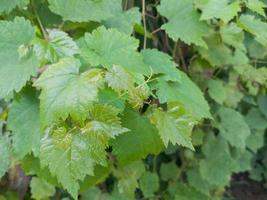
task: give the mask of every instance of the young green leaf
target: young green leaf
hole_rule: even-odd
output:
[[[160,136],[163,141],[164,145],[167,147],[169,143],[176,144],[186,147],[190,148],[190,149],[194,150],[194,148],[191,142],[191,135],[192,129],[195,123],[195,122],[192,118],[184,109],[180,104],[173,102],[172,103],[168,103],[168,108],[167,112],[165,112],[161,110],[156,108],[157,109],[152,110],[152,113],[150,117],[152,123],[158,128]]]
[[[79,185],[79,181],[83,181],[86,175],[93,175],[94,167],[95,163],[96,164],[106,165],[105,149],[107,145],[107,138],[103,135],[92,133],[83,134],[78,130],[73,129],[68,131],[63,127],[59,127],[51,133],[44,136],[41,141],[41,148],[40,159],[42,167],[47,165],[52,175],[56,176],[57,179],[68,192],[76,199],[78,195]]]

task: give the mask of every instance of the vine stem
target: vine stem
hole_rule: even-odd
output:
[[[43,36],[45,40],[48,40],[48,36],[46,31],[41,21],[37,11],[36,8],[34,1],[35,0],[31,0],[31,4],[35,15],[39,26]]]
[[[145,7],[146,5],[145,0],[142,0],[142,17],[144,29],[144,38],[143,45],[143,49],[145,49],[147,44],[147,34],[146,19],[146,7]]]

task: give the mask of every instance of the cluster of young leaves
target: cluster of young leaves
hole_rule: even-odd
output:
[[[1,101],[0,120],[0,178],[19,164],[25,174],[31,177],[31,198],[36,199],[47,199],[62,189],[70,194],[69,198],[94,199],[188,199],[192,200],[221,199],[233,173],[249,171],[252,178],[259,180],[255,168],[257,151],[264,146],[264,134],[267,127],[267,99],[266,95],[267,79],[267,69],[264,64],[267,52],[267,26],[264,1],[254,0],[162,0],[157,3],[133,1],[137,7],[127,8],[128,1],[116,0],[17,0],[0,2],[0,97]],[[160,34],[146,28],[147,9],[152,6],[152,18],[158,18],[160,32],[166,32],[167,42],[173,44],[172,52],[165,53],[155,45]],[[178,154],[181,162],[178,166],[174,159]],[[183,55],[182,48],[188,49],[187,55]],[[101,183],[105,185],[101,191],[97,185]],[[167,162],[161,157],[166,157],[172,162]]]

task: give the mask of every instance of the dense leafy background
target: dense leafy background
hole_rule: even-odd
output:
[[[267,126],[267,67],[267,26],[265,10],[267,4],[266,0],[0,0],[0,194],[0,199],[89,199],[124,200],[128,199],[223,200],[232,200],[231,185],[235,184],[234,174],[241,174],[251,181],[256,181],[265,187],[267,178],[267,146],[265,142],[265,134]]]

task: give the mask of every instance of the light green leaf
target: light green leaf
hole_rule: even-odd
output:
[[[194,148],[191,142],[191,133],[195,122],[192,117],[188,114],[180,104],[172,102],[173,103],[168,103],[168,108],[167,112],[165,112],[160,109],[155,108],[157,109],[152,110],[152,113],[150,117],[151,121],[158,129],[162,140],[166,147],[168,146],[169,142],[175,145],[176,144],[186,147],[190,148],[190,149],[194,150]]]
[[[167,81],[180,81],[180,72],[176,69],[177,65],[176,64],[169,55],[161,52],[156,49],[145,49],[141,52],[144,57],[144,61],[146,65],[147,65],[152,69],[152,73],[155,74],[160,74],[164,75],[164,79]]]
[[[105,149],[107,145],[107,138],[103,135],[92,133],[82,134],[79,130],[73,129],[68,131],[63,127],[59,127],[43,137],[41,141],[41,147],[40,160],[42,166],[48,166],[50,171],[57,179],[68,192],[75,198],[77,198],[79,187],[79,181],[82,181],[86,175],[93,175],[94,165],[97,164],[106,165],[106,160]]]
[[[0,166],[0,178],[6,173],[9,167],[11,160],[11,147],[9,138],[6,136],[0,135],[0,161],[1,159]]]
[[[112,69],[111,69],[107,72],[105,77],[106,81],[111,88],[118,92],[120,92],[130,90],[133,88],[134,88],[134,77],[124,69],[122,67],[115,65],[113,65]]]
[[[27,5],[29,2],[29,0],[1,0],[0,5],[0,14],[4,13],[8,13],[12,11],[12,10],[18,6],[18,7],[22,7]]]
[[[240,5],[239,7],[239,2],[234,2],[229,4],[230,1],[228,0],[219,0],[221,1],[215,0],[208,0],[207,4],[205,5],[204,5],[201,16],[201,20],[207,20],[215,18],[217,18],[221,19],[226,23],[229,21],[238,14],[241,10]]]
[[[43,73],[35,83],[35,86],[42,88],[41,97],[40,95],[41,103],[40,107],[41,111],[41,121],[42,127],[44,127],[59,119],[66,119],[70,115],[73,119],[77,121],[81,121],[85,119],[88,113],[88,110],[93,101],[96,101],[97,99],[98,88],[102,82],[102,75],[101,70],[97,69],[92,69],[81,74],[79,72],[80,62],[73,58],[64,58],[57,63],[49,66],[47,70]]]
[[[217,102],[218,103],[222,105],[226,98],[226,92],[225,88],[223,84],[223,81],[219,80],[209,80],[208,85],[208,92],[211,98]]]
[[[263,1],[259,0],[248,0],[247,5],[248,8],[253,11],[263,16],[264,17],[266,17],[264,9],[267,7],[265,3]]]
[[[74,41],[65,32],[55,29],[47,30],[48,36],[47,40],[40,39],[36,39],[34,43],[34,49],[39,59],[39,60],[43,60],[48,61],[52,63],[57,62],[60,58],[69,57],[73,56],[73,55],[78,53],[78,47]]]
[[[126,11],[123,11],[122,7],[122,3],[121,0],[116,0],[113,4],[109,11],[110,11],[112,15],[113,16],[104,21],[104,25],[109,28],[115,28],[122,32],[126,33],[127,34],[131,34],[133,30],[133,26],[136,24],[139,24],[141,20],[141,15],[139,11],[139,8],[135,7],[130,9]]]
[[[266,23],[262,21],[258,18],[253,17],[255,16],[249,15],[241,15],[241,16],[238,22],[238,25],[246,31],[250,33],[255,36],[256,41],[257,41],[261,44],[266,47],[267,45],[267,23]]]
[[[202,148],[202,150],[206,158],[200,161],[200,173],[202,178],[206,180],[211,184],[212,184],[223,187],[229,183],[232,172],[234,172],[238,167],[236,161],[232,158],[230,154],[228,145],[226,141],[221,137],[216,137],[212,135],[210,135]]]
[[[206,23],[200,21],[200,15],[197,10],[194,9],[193,4],[193,0],[162,0],[160,6],[157,7],[158,12],[170,21],[160,27],[165,30],[171,38],[175,41],[179,39],[188,44],[195,44],[201,46],[206,47],[205,40],[204,42],[203,37],[207,35],[208,27]]]
[[[107,29],[103,27],[96,28],[91,34],[86,33],[83,39],[83,45],[81,48],[81,53],[83,58],[87,61],[93,66],[97,66],[100,65],[108,69],[112,69],[113,65],[117,65],[122,67],[126,69],[130,72],[134,72],[141,73],[148,75],[150,74],[149,68],[144,64],[141,54],[137,52],[137,49],[139,44],[138,40],[134,38],[115,29]]]
[[[56,191],[54,186],[50,184],[44,180],[34,177],[33,177],[30,184],[31,190],[31,195],[33,199],[40,200],[47,199],[52,196],[55,192]]]
[[[110,138],[115,138],[115,136],[117,136],[121,134],[129,131],[130,130],[126,128],[122,128],[120,119],[117,115],[119,114],[119,110],[111,106],[107,105],[96,104],[96,105],[91,106],[89,110],[88,117],[89,120],[82,129],[81,129],[83,133],[87,133],[103,134]]]
[[[117,156],[118,162],[122,165],[144,158],[149,154],[157,154],[163,149],[163,144],[158,133],[156,128],[150,124],[149,120],[144,116],[139,115],[138,113],[128,108],[127,107],[123,115],[122,122],[123,127],[125,127],[131,130],[130,132],[121,135],[116,138],[112,143],[113,149],[113,153]]]
[[[110,12],[110,8],[115,1],[116,3],[116,0],[103,0],[99,1],[93,0],[49,0],[49,4],[50,4],[49,8],[55,13],[61,16],[62,16],[63,20],[68,21],[66,20],[77,22],[82,22],[93,21],[100,22],[107,19],[113,15]]]
[[[27,154],[33,151],[35,155],[39,155],[40,141],[41,133],[40,128],[39,105],[38,95],[36,91],[32,88],[29,87],[24,89],[18,98],[14,99],[12,103],[8,118],[8,127],[12,132],[12,143],[14,152],[18,159],[22,158]]]
[[[231,23],[222,27],[220,30],[221,35],[223,42],[234,47],[243,51],[246,51],[246,48],[244,44],[244,33],[242,29],[235,24],[237,23]]]
[[[23,18],[17,18],[12,21],[0,21],[0,77],[0,98],[4,97],[14,90],[18,92],[26,83],[27,80],[29,80],[31,76],[36,74],[38,66],[37,58],[35,56],[30,46],[29,46],[34,36],[34,29],[31,25],[29,21],[27,21]]]
[[[148,198],[149,197],[153,197],[154,193],[159,189],[159,178],[157,174],[155,173],[147,172],[143,174],[139,181],[140,189],[142,190],[144,197]]]
[[[250,130],[242,115],[238,112],[230,108],[221,107],[218,112],[218,115],[220,119],[220,124],[219,122],[218,127],[220,131],[220,133],[231,145],[241,149],[245,149],[246,141],[247,138],[250,134]]]
[[[145,168],[143,163],[141,162],[143,161],[137,161],[130,164],[120,168],[119,169],[114,171],[114,175],[119,179],[118,184],[119,193],[124,194],[130,199],[134,199],[134,194],[135,190],[138,186],[138,180],[142,175],[145,171]]]
[[[59,187],[60,185],[55,177],[52,175],[51,174],[48,168],[49,167],[45,167],[41,166],[40,160],[39,157],[35,157],[31,154],[27,154],[21,161],[20,159],[20,165],[23,170],[24,173],[29,176],[36,176],[41,179],[44,180],[54,186]]]
[[[207,48],[199,47],[198,50],[202,58],[203,58],[209,62],[213,67],[218,67],[226,65],[232,64],[233,60],[233,57],[231,49],[223,43],[220,35],[218,34],[212,34],[214,35],[210,35],[206,40],[207,46],[208,44],[208,50]]]
[[[164,103],[168,101],[176,101],[180,102],[184,105],[186,110],[190,112],[194,117],[198,119],[203,118],[211,118],[211,116],[209,110],[209,106],[203,95],[203,94],[196,84],[192,81],[190,79],[185,73],[181,72],[180,71],[181,77],[181,78],[179,83],[167,82],[163,79],[159,79],[159,81],[157,85],[158,89],[157,94],[161,103]]]

